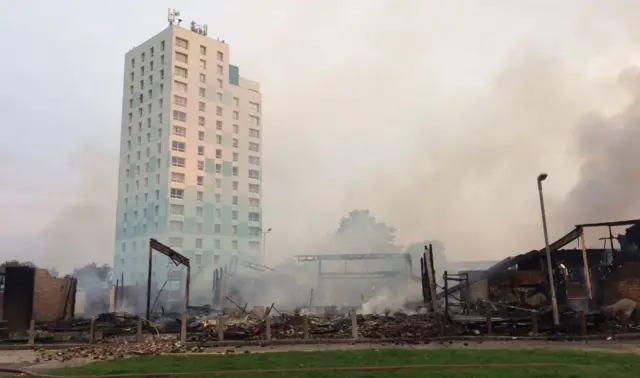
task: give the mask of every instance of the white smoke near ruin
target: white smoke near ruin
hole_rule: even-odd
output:
[[[421,298],[421,287],[419,283],[414,283],[406,286],[406,290],[392,290],[387,287],[383,287],[374,294],[369,300],[362,304],[361,311],[364,314],[383,314],[387,312],[393,312],[397,310],[406,309],[407,300]]]
[[[69,159],[69,164],[77,183],[71,188],[70,203],[63,205],[54,218],[39,235],[46,253],[41,256],[38,263],[48,267],[54,267],[65,273],[69,273],[75,268],[94,263],[111,265],[113,258],[117,177],[117,156],[102,148],[95,142],[88,140],[79,147]],[[101,282],[93,282],[90,287],[102,286]]]

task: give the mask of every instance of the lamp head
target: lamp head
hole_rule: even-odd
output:
[[[548,176],[546,173],[540,173],[537,178],[537,181],[540,182],[544,181]]]

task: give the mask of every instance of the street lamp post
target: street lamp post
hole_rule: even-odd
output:
[[[266,264],[266,235],[272,231],[272,228],[268,228],[266,231],[262,231],[262,246],[263,264]]]
[[[543,229],[545,242],[546,255],[547,261],[548,277],[550,285],[551,300],[553,315],[554,325],[559,326],[559,318],[554,279],[553,274],[553,268],[551,260],[551,256],[549,243],[545,209],[543,196],[542,183],[548,176],[546,173],[540,173],[537,178],[537,182],[539,194]]]

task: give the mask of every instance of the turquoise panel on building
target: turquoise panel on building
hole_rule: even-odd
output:
[[[202,260],[203,266],[212,266],[213,264],[213,256],[214,252],[211,250],[204,250],[202,253]]]
[[[233,210],[231,206],[227,205],[223,205],[222,208],[222,234],[225,235],[231,235],[232,233],[232,212]]]
[[[153,85],[152,86],[152,91],[155,93],[161,93],[160,88],[161,84],[164,84],[158,81],[155,81]],[[164,90],[164,85],[163,88]]]
[[[149,172],[151,173],[155,173],[156,171],[156,159],[151,158],[149,162]]]
[[[192,217],[185,217],[184,220],[183,228],[183,232],[188,233],[196,233],[196,219],[198,218]]]
[[[215,225],[214,227],[215,222],[213,218],[209,219],[205,218],[203,221],[203,232],[207,234],[213,234],[215,229]]]
[[[249,227],[247,222],[239,222],[238,225],[238,237],[242,238],[250,236],[249,235]]]
[[[140,92],[134,92],[132,96],[133,102],[133,108],[135,108],[139,107],[141,103],[139,98],[140,94]],[[131,112],[133,112],[133,109],[130,109]]]
[[[155,207],[154,202],[150,202],[147,207],[147,213],[145,218],[145,222],[149,224],[151,224],[151,223],[155,217]]]
[[[239,66],[229,65],[229,84],[235,85],[239,85],[239,76],[240,78],[239,71]]]
[[[208,224],[213,224],[215,219],[214,214],[214,205],[211,203],[204,203],[204,207],[203,211],[204,215],[204,222],[205,224],[210,223]]]
[[[231,148],[232,147],[232,143],[233,135],[230,133],[224,133],[222,136],[222,143],[223,147],[227,148]]]
[[[210,158],[206,158],[208,159],[205,159],[205,172],[208,173],[214,173],[215,171],[215,163],[214,159]]]
[[[134,163],[131,163],[129,166],[129,173],[128,178],[134,178],[136,175],[135,171],[136,167]]]
[[[222,172],[224,177],[231,177],[232,175],[232,163],[230,162],[224,161],[222,165]]]

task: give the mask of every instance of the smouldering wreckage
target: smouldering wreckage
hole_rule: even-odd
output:
[[[119,352],[99,352],[106,356],[120,355],[127,348],[135,350],[136,339],[140,345],[134,354],[159,354],[177,350],[188,351],[210,342],[229,341],[260,343],[275,340],[309,339],[316,342],[359,339],[401,342],[423,342],[437,337],[499,335],[514,337],[572,335],[607,335],[639,331],[634,325],[634,312],[640,293],[631,289],[640,285],[640,258],[638,250],[640,243],[639,221],[596,224],[605,227],[633,224],[619,240],[621,248],[591,249],[584,247],[584,229],[595,225],[582,225],[551,245],[556,289],[561,318],[560,328],[553,325],[549,300],[545,256],[540,250],[505,259],[485,271],[438,272],[434,266],[432,249],[428,245],[420,263],[420,275],[405,274],[407,281],[419,281],[422,287],[422,299],[406,301],[401,310],[390,308],[379,314],[363,314],[366,304],[339,307],[318,305],[311,291],[308,304],[288,311],[273,305],[267,307],[253,306],[225,294],[234,292],[228,281],[221,282],[228,270],[220,271],[218,286],[213,288],[216,306],[188,306],[186,314],[150,311],[149,316],[141,317],[121,312],[101,314],[93,319],[70,319],[54,322],[39,322],[34,326],[37,342],[60,340],[59,334],[67,334],[65,341],[94,341],[95,345],[83,351],[117,345]],[[368,255],[336,255],[314,259],[320,264],[325,260],[358,260],[387,258]],[[577,238],[582,242],[578,249],[561,249]],[[382,283],[389,276],[397,277],[401,273],[377,272]],[[336,275],[319,270],[324,275],[318,280],[336,279]],[[400,260],[410,262],[410,257],[402,255]],[[352,318],[354,311],[359,312],[354,323]],[[361,279],[365,275],[353,273],[354,277]],[[442,276],[442,285],[435,280]],[[186,326],[181,325],[184,316]],[[178,339],[187,343],[176,343]]]

